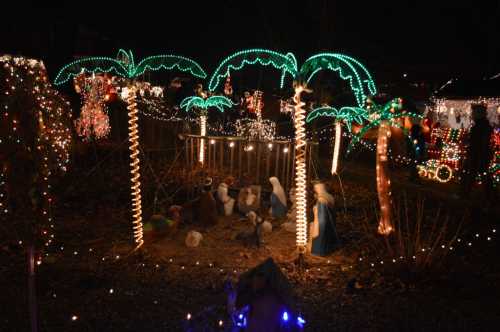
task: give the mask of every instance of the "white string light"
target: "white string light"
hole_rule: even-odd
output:
[[[304,254],[307,244],[307,199],[306,176],[306,157],[305,124],[305,112],[304,107],[305,103],[301,101],[301,94],[304,90],[304,86],[298,85],[295,88],[294,103],[295,101],[295,119],[294,123],[295,127],[295,156],[296,172],[295,176],[296,194],[296,243],[300,252]]]
[[[388,170],[387,149],[388,151],[388,140],[391,134],[390,127],[387,121],[381,121],[377,141],[376,168],[376,177],[378,197],[381,211],[380,216],[378,231],[380,234],[387,235],[391,233],[393,229],[391,222],[391,216],[390,216],[392,207],[391,200],[390,181],[387,174]]]
[[[136,97],[135,89],[133,86],[126,97],[129,121],[129,138],[130,146],[129,146],[131,162],[130,163],[132,205],[133,223],[133,231],[136,248],[140,247],[144,244],[143,235],[142,213],[141,194],[140,171],[139,146],[137,106],[135,101]]]
[[[333,174],[337,174],[338,166],[339,153],[340,149],[341,137],[341,133],[342,129],[340,121],[336,121],[335,124],[335,136],[334,149],[332,161],[331,173]]]
[[[199,149],[199,161],[202,165],[204,164],[205,156],[205,140],[207,125],[207,116],[205,115],[201,115],[200,118],[200,133],[201,139],[199,140],[200,144]]]

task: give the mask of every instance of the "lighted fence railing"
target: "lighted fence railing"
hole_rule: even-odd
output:
[[[294,186],[294,155],[295,151],[293,142],[287,141],[264,141],[250,140],[240,137],[232,137],[185,135],[185,160],[187,169],[191,170],[199,166],[199,147],[203,144],[206,150],[205,155],[204,167],[209,174],[216,174],[219,176],[232,176],[236,178],[241,178],[247,175],[258,184],[268,184],[269,177],[274,176],[278,177],[283,187],[287,190]]]

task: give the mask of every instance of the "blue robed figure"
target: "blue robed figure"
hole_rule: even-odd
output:
[[[279,181],[279,179],[275,177],[271,177],[269,180],[273,188],[273,190],[270,196],[271,214],[272,218],[282,218],[286,216],[287,210],[287,202],[285,192]]]
[[[314,221],[312,226],[311,235],[312,239],[311,254],[319,256],[325,256],[331,253],[341,244],[337,234],[336,225],[336,215],[334,209],[334,199],[332,195],[328,193],[323,183],[318,183],[314,185],[316,201],[314,208]]]

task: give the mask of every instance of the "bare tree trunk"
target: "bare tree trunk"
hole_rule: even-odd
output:
[[[389,176],[388,159],[387,153],[388,151],[388,143],[391,133],[391,128],[387,121],[381,121],[378,131],[376,161],[376,167],[377,189],[380,208],[380,217],[378,229],[378,232],[383,235],[388,235],[393,231],[392,218],[391,185]]]
[[[37,302],[36,296],[35,273],[35,251],[34,244],[30,244],[28,248],[27,259],[28,257],[28,280],[29,302],[29,310],[30,318],[31,332],[38,332]]]

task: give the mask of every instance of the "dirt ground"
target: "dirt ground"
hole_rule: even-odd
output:
[[[273,222],[273,232],[264,236],[265,243],[259,248],[246,246],[234,237],[238,232],[249,229],[249,225],[236,216],[220,218],[218,225],[205,229],[192,225],[184,225],[176,235],[147,242],[143,249],[133,252],[126,194],[123,202],[114,204],[90,197],[61,205],[57,211],[58,228],[56,244],[47,252],[42,264],[37,267],[37,295],[41,331],[181,331],[186,315],[207,312],[207,322],[216,328],[218,321],[224,317],[226,299],[223,284],[227,277],[233,278],[271,256],[292,283],[297,307],[307,321],[306,331],[466,331],[495,330],[500,322],[500,266],[497,256],[500,245],[500,239],[485,240],[486,234],[498,221],[496,211],[477,212],[461,236],[474,239],[472,248],[465,245],[457,248],[437,269],[427,272],[408,285],[399,274],[401,270],[378,263],[378,253],[373,251],[370,241],[375,241],[376,216],[373,208],[376,198],[370,173],[352,169],[344,178],[343,189],[346,194],[345,202],[337,186],[335,191],[338,208],[338,230],[343,243],[342,248],[326,258],[307,258],[307,270],[300,275],[295,264],[295,234],[282,229],[279,221]],[[2,291],[0,317],[1,331],[25,331],[29,329],[25,254],[23,246],[7,245],[0,251],[0,287]],[[431,213],[437,203],[451,198],[431,185],[406,187],[408,192],[425,196]],[[189,230],[199,230],[203,235],[201,246],[189,249],[183,242]],[[464,215],[478,206],[470,202],[455,202],[451,210],[454,215]],[[403,191],[404,181],[394,180],[396,194]],[[475,239],[474,232],[481,232],[480,238]],[[368,262],[377,262],[373,268]]]

